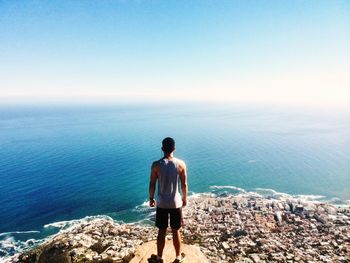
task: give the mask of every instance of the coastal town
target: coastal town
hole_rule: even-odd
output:
[[[212,194],[204,194],[191,197],[188,205],[184,210],[184,226],[182,230],[184,243],[198,246],[209,262],[254,262],[350,262],[350,207],[338,208],[327,203],[306,201],[301,199],[294,198],[274,199],[251,194],[230,195],[220,196]],[[3,262],[71,262],[130,262],[133,258],[138,247],[145,243],[156,239],[157,231],[156,227],[137,224],[120,224],[111,219],[97,219],[82,223],[57,235],[43,244],[31,250],[14,256]],[[172,239],[170,234],[167,239]]]
[[[186,213],[184,235],[187,243],[197,243],[212,262],[346,262],[350,262],[350,207],[340,209],[328,204],[306,201],[294,198],[288,198],[284,200],[277,200],[248,194],[244,195],[219,197],[211,195],[202,196],[191,199],[190,208]]]

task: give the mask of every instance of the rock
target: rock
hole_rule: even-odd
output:
[[[275,219],[278,223],[282,223],[282,212],[280,211],[276,211],[275,214]]]
[[[68,254],[72,257],[73,257],[77,255],[77,251],[78,250],[74,249]]]
[[[91,246],[90,249],[98,253],[99,254],[100,254],[104,251],[105,251],[108,246],[109,246],[108,244],[104,244],[101,242],[97,242]]]
[[[260,258],[258,254],[252,254],[250,255],[249,255],[251,259],[252,259],[254,263],[258,263],[261,262]]]
[[[46,262],[55,263],[71,263],[71,259],[69,255],[66,251],[61,248],[60,248],[57,246],[54,245],[52,246],[45,247],[40,255],[38,262],[39,263],[48,263]]]
[[[337,213],[337,209],[335,207],[328,205],[325,207],[325,209],[327,213],[327,214],[332,215],[336,215]]]
[[[325,224],[327,221],[321,216],[317,214],[315,214],[314,217],[317,221],[323,223],[321,224]]]
[[[95,236],[101,237],[101,233],[95,230],[95,231],[92,232],[92,235]]]

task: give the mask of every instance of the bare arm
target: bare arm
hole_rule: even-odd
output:
[[[185,163],[183,162],[181,166],[180,177],[181,181],[181,185],[182,195],[183,206],[186,206],[187,202],[188,187],[187,182],[187,168]]]
[[[150,179],[149,190],[150,206],[153,207],[155,206],[154,194],[155,192],[157,176],[157,164],[155,161],[152,165]]]

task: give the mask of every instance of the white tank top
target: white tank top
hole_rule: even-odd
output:
[[[177,158],[168,159],[164,158],[164,159],[159,160],[160,168],[160,174],[158,178],[158,195],[157,206],[160,208],[178,208],[182,207],[182,200],[181,196],[179,192],[179,175],[177,167]]]

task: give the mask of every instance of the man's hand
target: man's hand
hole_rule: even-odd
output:
[[[150,207],[155,207],[155,200],[153,199],[154,198],[150,199],[150,203],[149,201]]]
[[[184,198],[182,199],[183,205],[184,208],[187,204],[187,198]]]

